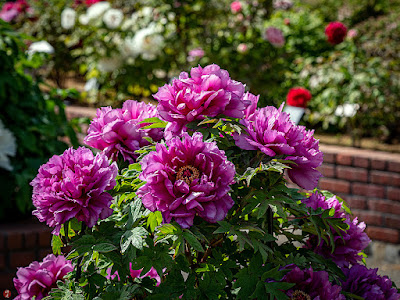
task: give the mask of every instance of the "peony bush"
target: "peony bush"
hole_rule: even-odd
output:
[[[312,131],[295,124],[283,110],[284,102],[279,109],[271,106],[256,108],[260,97],[245,91],[245,85],[232,79],[227,71],[216,65],[194,68],[160,90],[153,96],[161,102],[157,107],[131,100],[125,102],[122,109],[100,108],[88,131],[86,143],[95,148],[96,156],[89,148],[68,149],[63,154],[54,156],[39,169],[39,173],[32,183],[34,188],[33,203],[37,208],[34,215],[54,229],[52,243],[54,254],[25,268],[20,268],[14,281],[20,299],[190,299],[391,299],[400,299],[400,292],[388,277],[377,275],[376,269],[368,269],[364,264],[364,250],[370,241],[365,232],[365,225],[353,216],[343,200],[327,192],[315,189],[321,174],[315,169],[322,163],[323,155]]]

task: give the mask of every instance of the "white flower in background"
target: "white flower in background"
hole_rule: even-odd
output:
[[[12,132],[4,127],[4,125],[0,119],[0,168],[7,169],[5,170],[12,171],[12,168],[13,169],[9,160],[9,156],[15,156],[17,147],[16,148],[16,143],[15,138]]]
[[[153,16],[153,8],[151,7],[143,7],[140,12],[141,15],[146,18],[146,17],[148,18]]]
[[[61,27],[65,29],[70,29],[74,27],[76,20],[76,11],[71,8],[66,8],[62,11],[61,16]]]
[[[89,19],[87,15],[85,14],[83,14],[79,16],[79,22],[83,25],[87,25],[89,23]]]
[[[108,28],[113,29],[114,29],[120,26],[123,20],[123,14],[121,10],[117,9],[108,9],[103,16],[103,21]]]
[[[32,55],[37,52],[46,53],[50,54],[54,53],[54,48],[46,41],[38,41],[40,42],[35,42],[30,45],[28,49],[28,55]]]
[[[355,116],[356,113],[360,106],[358,105],[360,104],[354,104],[346,103],[342,105],[338,105],[335,111],[335,115],[341,117],[351,117]]]
[[[125,48],[129,49],[129,53],[135,56],[141,55],[144,60],[152,60],[156,59],[162,48],[164,43],[164,37],[160,34],[158,32],[154,25],[149,27],[138,30],[133,38],[125,40]]]
[[[99,85],[97,79],[98,78],[92,78],[90,79],[85,83],[84,90],[87,92],[94,90],[97,91],[99,87]]]
[[[115,70],[121,66],[122,65],[122,61],[120,57],[104,57],[106,58],[101,58],[98,62],[98,63],[97,67],[100,72],[111,72]]]
[[[87,9],[86,14],[79,16],[79,22],[84,25],[87,25],[91,20],[99,18],[102,15],[111,7],[109,2],[105,1],[101,1],[96,3],[92,5]]]

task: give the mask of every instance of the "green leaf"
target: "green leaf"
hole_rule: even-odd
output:
[[[61,253],[61,249],[64,245],[59,235],[53,235],[52,238],[51,243],[53,254],[60,255]]]
[[[114,245],[110,243],[99,243],[101,244],[94,245],[92,249],[94,251],[96,251],[100,253],[105,253],[113,251],[117,249],[118,248]]]
[[[122,235],[120,243],[122,253],[125,253],[126,251],[131,245],[138,249],[143,249],[143,236],[148,235],[148,233],[144,228],[140,227],[136,227],[131,230],[127,231]]]
[[[160,211],[154,211],[156,212],[152,212],[148,215],[146,225],[150,228],[151,232],[154,232],[155,228],[159,225],[161,224],[162,220],[162,215]]]
[[[192,235],[194,234],[189,231],[190,230],[185,230],[183,233],[183,235],[184,239],[188,242],[190,246],[192,246],[194,250],[204,252],[204,250],[201,244],[198,240],[196,236]]]

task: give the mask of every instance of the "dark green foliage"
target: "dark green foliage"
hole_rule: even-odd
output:
[[[38,83],[28,73],[33,65],[38,65],[38,57],[28,58],[25,52],[26,48],[24,41],[27,37],[16,32],[6,23],[0,19],[0,118],[4,125],[15,135],[17,146],[17,154],[12,159],[13,172],[0,169],[0,181],[2,209],[0,211],[0,220],[7,215],[15,219],[17,210],[21,214],[27,213],[32,209],[30,181],[36,176],[39,166],[44,163],[54,154],[61,154],[69,146],[60,138],[67,137],[76,147],[77,141],[73,128],[68,124],[64,111],[63,97],[70,95],[53,90],[50,94],[43,94],[39,88]]]

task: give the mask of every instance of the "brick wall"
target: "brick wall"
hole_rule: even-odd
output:
[[[27,266],[33,261],[41,261],[47,254],[52,253],[50,245],[51,245],[51,228],[39,223],[34,219],[21,223],[0,225],[0,299],[4,299],[3,292],[8,289],[13,292],[12,296],[15,296],[14,286],[12,280],[17,270],[17,267],[23,267]]]
[[[400,154],[398,154],[344,147],[321,145],[320,147],[324,154],[324,163],[319,169],[324,176],[320,181],[319,188],[328,190],[336,194],[345,200],[356,216],[367,224],[367,232],[371,239],[392,243],[400,243]]]

